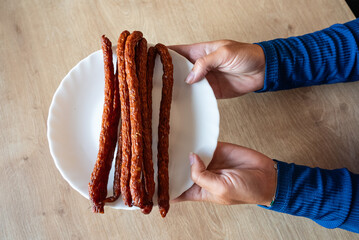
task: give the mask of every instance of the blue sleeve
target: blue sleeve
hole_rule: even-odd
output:
[[[271,207],[263,207],[268,209],[297,216],[301,216],[306,217],[327,228],[340,228],[357,233],[359,233],[359,175],[351,173],[346,169],[327,170],[318,168],[312,168],[278,161],[278,176],[276,197],[274,202]]]
[[[264,86],[259,92],[281,90],[313,85],[355,81],[359,80],[359,52],[358,48],[359,38],[359,18],[350,22],[343,24],[336,24],[326,29],[301,36],[282,39],[278,39],[257,43],[264,51],[266,60],[265,77]]]

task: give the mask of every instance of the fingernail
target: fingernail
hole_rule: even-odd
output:
[[[192,152],[191,151],[189,155],[190,165],[193,165],[195,158],[194,160],[195,156],[194,158],[194,153]]]
[[[194,74],[193,69],[188,75],[185,81],[187,81],[185,82],[189,84],[192,83],[193,79],[194,79],[195,73]]]

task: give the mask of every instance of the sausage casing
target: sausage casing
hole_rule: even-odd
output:
[[[125,48],[125,59],[126,79],[129,91],[130,114],[131,132],[131,155],[130,188],[132,200],[134,205],[143,208],[143,187],[141,178],[143,158],[143,138],[142,140],[143,129],[141,111],[141,103],[139,93],[139,84],[136,72],[135,55],[135,47],[137,43],[142,37],[142,33],[138,31],[134,31],[133,33],[129,35],[126,41]]]
[[[99,149],[96,161],[89,185],[89,196],[92,203],[92,208],[94,212],[103,213],[104,211],[104,200],[106,199],[108,178],[111,167],[117,140],[117,131],[119,118],[118,109],[117,108],[119,107],[116,86],[112,56],[112,45],[109,39],[102,35],[102,46],[104,62],[105,82],[105,94],[100,137],[99,144]]]
[[[155,46],[157,51],[160,56],[163,67],[163,71],[162,82],[163,82],[161,99],[160,107],[160,111],[158,131],[158,153],[157,157],[158,161],[158,203],[161,216],[165,217],[170,207],[169,202],[169,177],[168,173],[169,155],[169,148],[170,114],[172,98],[173,80],[173,67],[171,55],[169,53],[167,47],[160,43]]]

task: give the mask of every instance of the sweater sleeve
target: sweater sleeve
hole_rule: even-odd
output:
[[[327,170],[318,168],[312,168],[278,161],[278,177],[276,197],[274,203],[269,207],[262,207],[272,210],[297,216],[306,217],[327,228],[340,228],[357,233],[359,233],[359,175],[352,173],[346,169]]]
[[[350,22],[343,24],[336,24],[326,29],[301,36],[282,39],[278,39],[256,43],[261,46],[264,51],[266,60],[265,77],[263,88],[256,92],[273,91],[322,84],[357,81],[359,78],[359,52],[358,48],[359,38],[359,18]]]

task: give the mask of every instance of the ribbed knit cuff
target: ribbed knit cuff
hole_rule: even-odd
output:
[[[347,28],[348,26],[348,30],[352,32],[353,35],[356,39],[356,41],[359,41],[359,40],[356,33],[359,32],[359,23],[358,19],[355,19],[355,20],[348,22],[344,24]]]
[[[327,201],[332,206],[331,210],[335,216],[335,220],[323,218],[324,219],[312,219],[317,223],[322,226],[331,229],[339,227],[345,222],[350,212],[352,201],[352,192],[353,188],[352,184],[351,173],[346,169],[331,170],[337,172],[330,180],[338,184],[337,185],[336,189],[338,193],[336,198],[333,197],[331,192],[326,192],[324,197]],[[329,169],[325,171],[330,171]],[[333,191],[334,189],[330,189]]]
[[[261,206],[262,207],[271,210],[298,216],[306,217],[327,228],[334,228],[339,227],[347,220],[352,202],[352,184],[351,173],[346,169],[328,170],[303,166],[277,161],[278,173],[278,177],[276,193],[276,197],[271,207]]]
[[[255,92],[258,92],[273,91],[278,84],[278,55],[275,48],[272,43],[273,40],[269,41],[266,41],[258,43],[254,43],[262,47],[263,50],[265,55],[265,76],[263,88]]]

